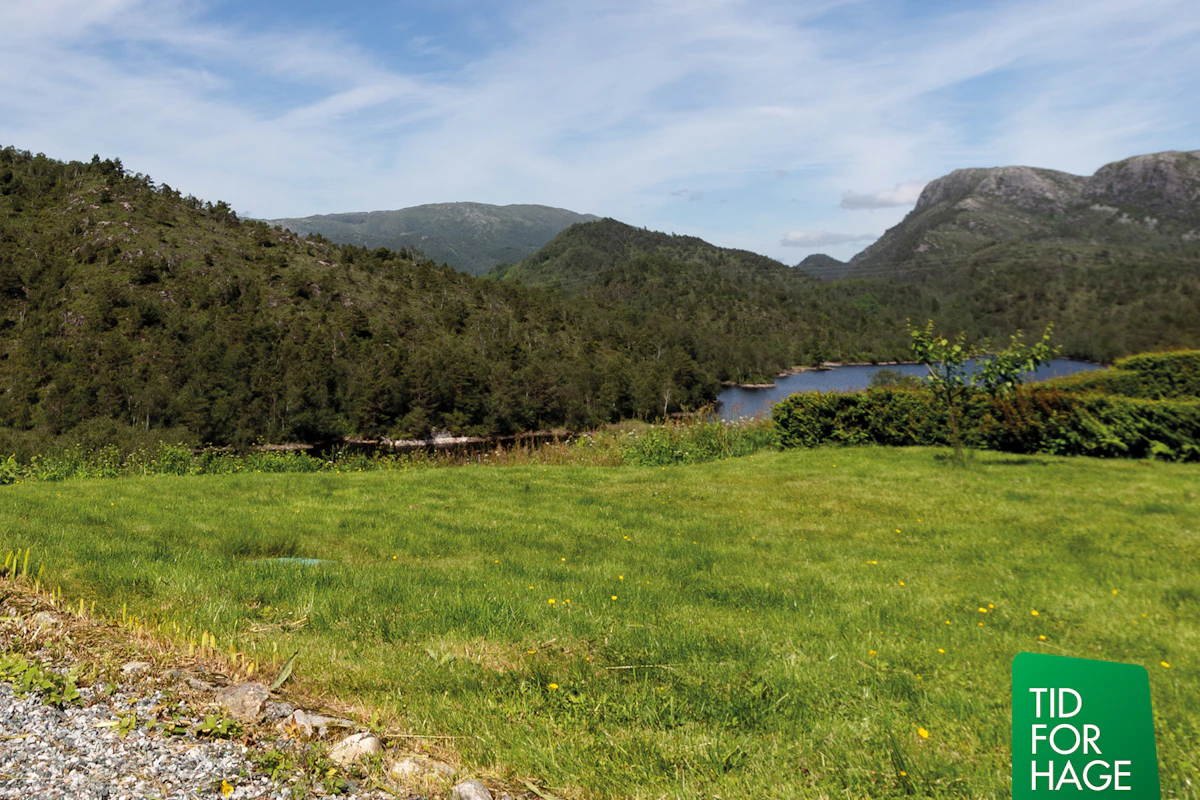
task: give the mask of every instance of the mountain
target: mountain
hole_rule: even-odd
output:
[[[9,147],[0,149],[0,452],[14,452],[12,436],[45,441],[68,433],[91,443],[158,429],[167,440],[214,444],[327,440],[345,436],[425,434],[432,430],[482,434],[567,426],[577,428],[633,416],[651,417],[713,400],[719,384],[683,341],[650,341],[635,322],[576,297],[473,277],[402,252],[309,240],[259,221],[239,220],[226,203],[203,202],[140,174],[130,175],[118,159],[65,163]]]
[[[1051,248],[1079,248],[1081,258],[1090,259],[1089,248],[1117,248],[1124,258],[1136,251],[1189,261],[1200,257],[1200,151],[1171,151],[1134,157],[1106,165],[1090,177],[1022,166],[957,170],[926,185],[914,209],[903,221],[849,261],[849,276],[885,275],[900,278],[929,275],[966,264],[976,255],[994,249],[993,258],[1009,246],[1026,247],[1034,243]]]
[[[482,274],[499,264],[519,261],[537,250],[570,225],[595,220],[595,216],[539,205],[515,205],[499,206],[480,203],[460,202],[424,205],[391,211],[334,214],[270,220],[269,224],[278,225],[301,235],[317,233],[337,243],[355,245],[372,249],[383,247],[395,250],[417,251],[437,263],[446,263],[461,271],[474,275]]]
[[[719,247],[698,238],[644,230],[610,219],[569,227],[536,253],[516,265],[496,267],[487,277],[500,281],[552,288],[588,301],[636,324],[650,341],[686,341],[697,362],[723,381],[758,382],[797,365],[808,365],[829,360],[896,360],[907,354],[908,340],[904,325],[905,309],[921,306],[918,287],[887,288],[893,304],[886,306],[873,286],[826,284],[806,273],[754,252]]]
[[[845,277],[850,268],[847,263],[822,253],[815,253],[808,256],[799,263],[796,268],[812,276],[823,280],[832,281],[839,280]]]

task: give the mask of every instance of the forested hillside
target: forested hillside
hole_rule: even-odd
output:
[[[261,222],[239,220],[224,202],[205,203],[106,160],[67,164],[9,148],[0,150],[0,428],[43,429],[52,435],[104,418],[142,429],[169,428],[198,442],[225,443],[323,439],[342,435],[419,434],[442,428],[465,433],[496,433],[568,425],[576,428],[634,415],[650,416],[713,399],[717,382],[680,340],[667,344],[626,319],[614,319],[588,303],[521,286],[483,281],[399,252],[334,245],[322,239],[305,240]]]

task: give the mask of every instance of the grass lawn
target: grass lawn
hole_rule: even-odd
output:
[[[68,598],[178,623],[191,637],[205,630],[268,663],[299,648],[294,679],[309,691],[336,695],[378,712],[390,730],[453,737],[430,744],[477,774],[527,778],[565,797],[660,798],[935,795],[1008,797],[1010,660],[1018,652],[1033,651],[1139,663],[1150,669],[1164,797],[1197,797],[1200,776],[1200,466],[978,454],[967,470],[953,468],[925,449],[827,449],[780,453],[674,468],[485,467],[337,474],[251,474],[31,483],[0,488],[0,546],[28,547]],[[275,558],[323,559],[314,566]]]

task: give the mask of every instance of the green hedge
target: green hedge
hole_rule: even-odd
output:
[[[1182,350],[1170,352],[1140,354],[1117,360],[1112,369],[1081,373],[1049,381],[1046,385],[1070,392],[1092,392],[1129,397],[1152,399],[1200,399],[1200,350]]]
[[[969,446],[1020,453],[1200,460],[1200,402],[1143,400],[1135,398],[1066,392],[1053,386],[1027,386],[1000,400],[980,394],[973,397],[964,409],[961,424],[964,442]],[[874,389],[863,393],[805,393],[792,395],[774,406],[772,415],[783,447],[812,447],[827,443],[892,445],[897,446],[950,444],[948,418],[927,390]]]

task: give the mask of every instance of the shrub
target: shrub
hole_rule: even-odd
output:
[[[963,437],[968,445],[1010,452],[1113,457],[1159,458],[1169,460],[1200,460],[1200,402],[1147,400],[1135,398],[1067,392],[1053,386],[1029,386],[995,399],[984,395],[973,396],[963,409]],[[784,447],[811,447],[829,443],[944,446],[951,441],[946,416],[929,392],[875,389],[862,393],[795,394],[775,405],[772,414]]]

